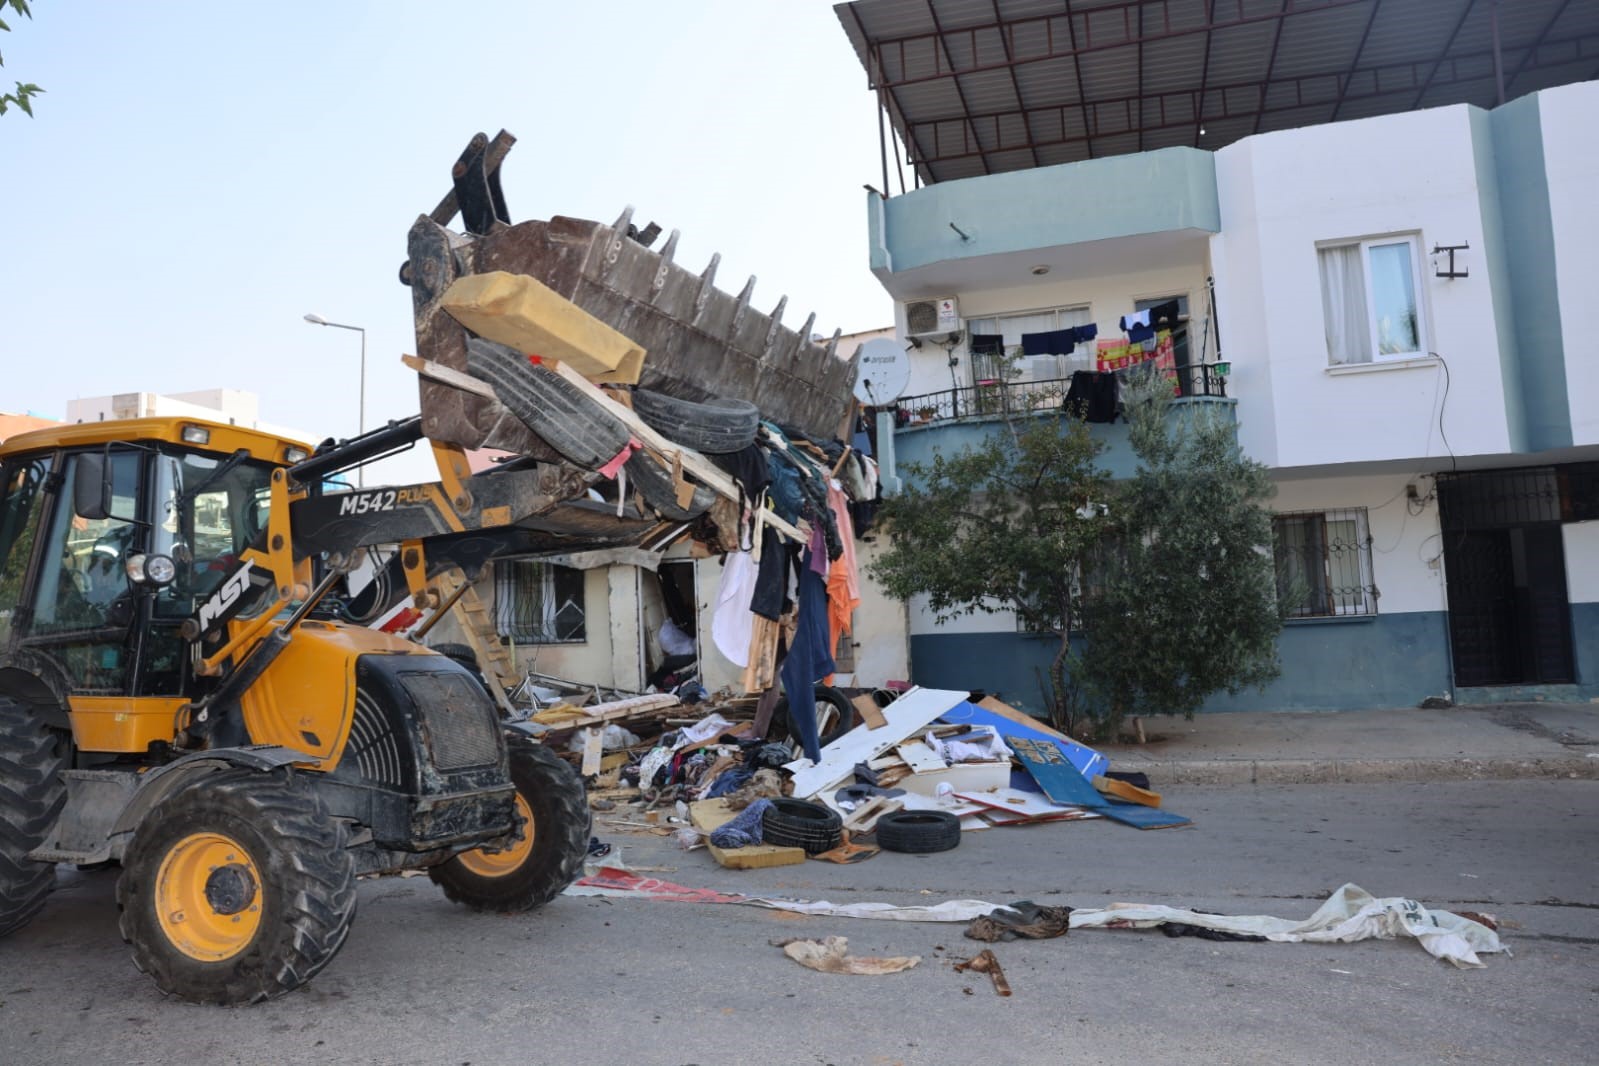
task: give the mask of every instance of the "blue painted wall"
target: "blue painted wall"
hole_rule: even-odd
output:
[[[1278,643],[1283,674],[1262,692],[1247,690],[1237,695],[1217,694],[1202,707],[1200,713],[1253,710],[1339,710],[1414,706],[1426,697],[1449,695],[1451,683],[1445,612],[1418,612],[1375,616],[1361,621],[1296,622],[1285,626]],[[982,688],[1039,714],[1044,710],[1035,671],[1047,671],[1054,651],[1053,639],[1010,633],[927,634],[911,636],[911,673],[917,683],[935,688]]]
[[[1262,692],[1247,690],[1237,695],[1217,694],[1202,707],[1200,713],[1259,710],[1342,710],[1413,707],[1429,696],[1450,696],[1461,704],[1534,701],[1588,701],[1599,697],[1599,603],[1580,603],[1571,605],[1578,684],[1455,689],[1452,682],[1446,612],[1419,612],[1377,615],[1367,619],[1288,623],[1278,640],[1282,675]],[[911,635],[911,674],[916,683],[937,688],[985,690],[1035,714],[1046,713],[1037,678],[1048,671],[1055,648],[1053,638],[999,631],[979,634],[945,633]]]
[[[1159,150],[940,183],[885,200],[868,191],[868,225],[872,269],[902,273],[933,263],[1135,235],[1186,230],[1214,233],[1221,229],[1213,153],[1199,149],[1174,147]],[[952,222],[968,235],[966,240],[949,227]]]

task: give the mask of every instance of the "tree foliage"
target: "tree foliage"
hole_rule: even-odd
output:
[[[1133,386],[1126,406],[1131,424],[1131,444],[1141,463],[1134,477],[1119,485],[1113,511],[1114,541],[1107,543],[1084,614],[1087,642],[1080,668],[1104,723],[1113,729],[1127,713],[1182,713],[1189,716],[1213,693],[1261,686],[1278,676],[1276,640],[1282,626],[1276,600],[1270,513],[1263,504],[1275,492],[1265,466],[1241,454],[1232,424],[1204,406],[1185,406],[1179,418],[1170,417],[1170,385],[1150,374]]]
[[[1211,693],[1261,685],[1277,675],[1275,639],[1281,622],[1276,608],[1270,514],[1262,505],[1273,491],[1265,467],[1241,455],[1231,424],[1194,405],[1173,418],[1169,381],[1150,375],[1134,381],[1126,402],[1139,469],[1132,479],[1115,483],[1095,462],[1102,448],[1081,419],[1026,416],[953,455],[937,455],[931,464],[908,464],[907,491],[886,504],[884,514],[893,544],[872,570],[890,594],[903,599],[923,594],[939,622],[971,612],[1015,611],[1023,629],[1056,639],[1050,674],[1043,687],[1056,727],[1080,731],[1085,711],[1100,736],[1114,731],[1126,713],[1192,713]]]
[[[5,114],[9,107],[14,105],[31,117],[33,113],[32,106],[32,98],[44,92],[37,84],[16,81],[14,92],[0,94],[0,115]],[[23,17],[31,19],[29,0],[0,0],[0,15],[4,14],[7,6]],[[0,17],[0,31],[10,32],[10,26]],[[3,56],[0,56],[0,66],[3,66]]]

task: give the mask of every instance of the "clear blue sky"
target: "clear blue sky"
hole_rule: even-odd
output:
[[[472,133],[506,128],[520,138],[502,177],[513,221],[562,214],[611,221],[631,202],[639,219],[683,231],[676,260],[696,271],[719,250],[721,285],[734,291],[754,272],[756,305],[769,309],[787,292],[786,322],[797,328],[814,308],[819,332],[869,330],[892,322],[892,305],[866,268],[864,183],[880,184],[876,112],[864,75],[827,0],[676,0],[251,3],[179,0],[152,3],[34,0],[32,21],[7,15],[0,81],[29,80],[45,87],[32,120],[13,110],[0,119],[0,409],[62,417],[71,397],[234,387],[259,393],[263,420],[343,436],[357,428],[358,335],[305,324],[306,311],[368,329],[368,424],[416,412],[415,380],[398,356],[414,349],[409,294],[395,279],[409,225],[448,190],[449,166]]]

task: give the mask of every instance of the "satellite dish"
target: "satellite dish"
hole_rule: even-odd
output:
[[[909,382],[911,368],[907,353],[895,339],[880,338],[864,342],[858,350],[858,371],[853,393],[865,406],[880,406],[890,404],[901,397]]]

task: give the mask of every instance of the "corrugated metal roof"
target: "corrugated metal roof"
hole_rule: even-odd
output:
[[[1494,36],[1506,100],[1555,85],[1599,77],[1599,0],[854,0],[834,7],[923,184],[1181,144],[1214,150],[1252,133],[1464,102],[1491,108],[1499,102]]]

